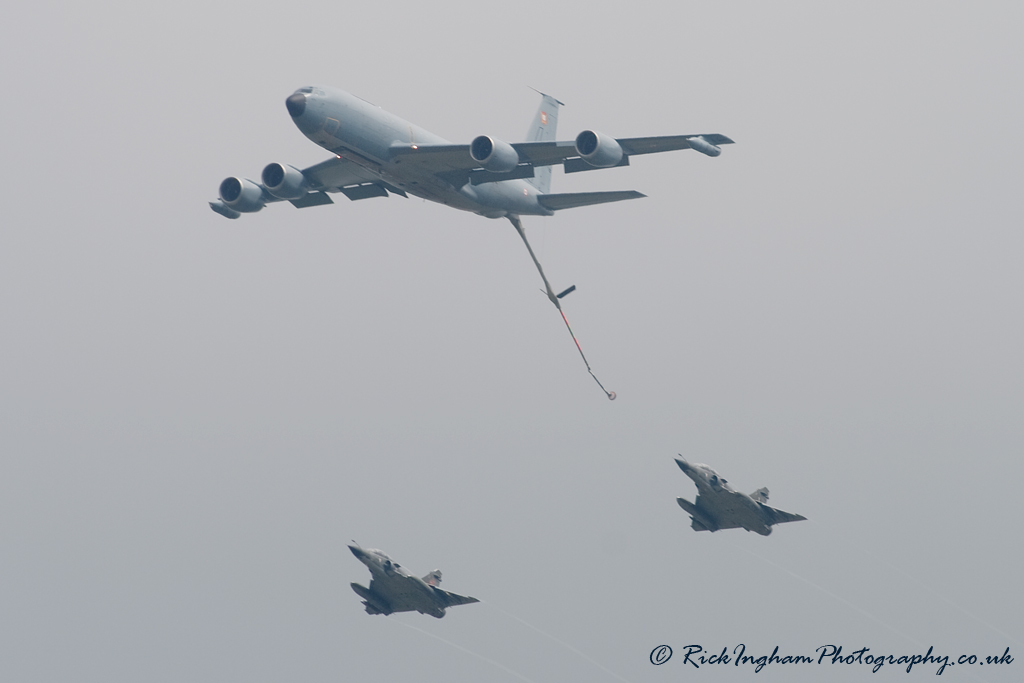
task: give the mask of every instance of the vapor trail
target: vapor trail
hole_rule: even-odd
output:
[[[946,597],[942,594],[925,583],[924,581],[895,565],[891,562],[873,553],[866,548],[860,547],[861,551],[870,556],[873,560],[886,565],[893,570],[918,584],[931,594],[968,617],[997,633],[1019,647],[1021,647],[1021,643],[1000,629],[989,623]]]
[[[485,604],[528,627],[545,637],[568,649],[596,667],[624,683],[632,683],[617,674],[579,650],[565,642],[559,639],[503,609],[487,601],[480,601]]]
[[[896,634],[923,648],[928,647],[923,643],[898,629],[848,600],[785,567],[746,548],[730,541],[733,546],[767,563],[822,592],[836,600],[846,605],[862,615],[886,628]],[[985,681],[971,669],[966,669],[967,674],[976,680]]]
[[[496,661],[462,646],[429,632],[412,625],[396,619],[385,619],[385,621],[390,621],[398,624],[428,636],[457,649],[462,651],[490,664],[528,683],[537,683],[529,678]]]
[[[900,636],[922,647],[928,647],[911,636],[899,630],[850,601],[802,576],[793,571],[730,540],[731,545],[767,563],[820,591],[851,608],[862,615],[881,625]]]

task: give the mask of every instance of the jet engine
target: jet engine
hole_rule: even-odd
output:
[[[519,162],[519,157],[517,152],[510,144],[489,136],[478,136],[470,143],[470,154],[474,161],[480,164],[485,170],[498,173],[505,173],[514,170]]]
[[[229,177],[222,181],[219,191],[221,199],[226,206],[234,211],[243,213],[256,212],[262,209],[264,205],[263,190],[260,186],[247,179],[240,179],[236,177]]]
[[[576,151],[582,159],[594,167],[601,168],[615,167],[623,158],[623,150],[615,139],[593,130],[585,130],[576,137],[575,144]]]
[[[289,165],[284,165],[276,162],[268,165],[264,168],[261,177],[264,186],[269,193],[278,199],[293,200],[303,197],[306,193],[304,186],[305,178],[299,170]]]

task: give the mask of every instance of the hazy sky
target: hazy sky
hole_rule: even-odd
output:
[[[0,242],[0,673],[2,681],[398,681],[930,681],[938,666],[854,665],[687,666],[684,646],[810,656],[827,643],[876,654],[1002,655],[1009,646],[1013,664],[949,667],[941,680],[1019,681],[1024,669],[1024,512],[1024,287],[1022,209],[1024,11],[1018,3],[907,2],[347,3],[37,3],[10,10],[0,29],[4,206]],[[311,82],[341,87],[454,142],[485,134],[521,140],[543,90],[561,99],[560,139],[591,127],[617,137],[722,132],[737,141],[715,160],[687,151],[638,158],[627,168],[554,177],[553,192],[638,189],[650,198],[524,220],[555,290],[577,285],[564,308],[597,375],[619,398],[610,403],[588,375],[512,226],[414,199],[372,199],[298,211],[285,203],[231,222],[207,208],[224,176],[255,177],[272,160],[304,167],[327,157],[291,123],[283,99]],[[672,462],[677,453],[712,466],[743,492],[770,487],[772,505],[810,518],[761,537],[741,530],[695,534],[674,499],[696,490]],[[445,588],[482,599],[436,620],[416,613],[371,618],[347,584],[370,577],[345,546],[352,539],[383,550],[419,575],[442,568]],[[677,653],[659,668],[648,657],[661,643]]]

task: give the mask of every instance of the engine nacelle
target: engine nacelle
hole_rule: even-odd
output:
[[[690,148],[708,156],[715,157],[721,153],[721,149],[717,146],[707,142],[704,138],[697,136],[695,137],[687,138]]]
[[[219,191],[221,200],[226,206],[234,211],[243,213],[256,212],[262,209],[264,205],[263,190],[260,186],[247,179],[242,179],[235,177],[230,177],[221,182]]]
[[[613,167],[619,164],[623,157],[623,150],[615,139],[593,130],[585,130],[576,137],[575,146],[580,157],[589,164],[598,168],[604,168]]]
[[[498,173],[504,173],[509,172],[516,168],[519,163],[519,155],[510,144],[489,136],[479,136],[470,143],[470,153],[473,160],[481,165],[485,170]]]
[[[284,165],[276,162],[267,165],[262,172],[261,178],[264,186],[269,193],[278,199],[291,200],[299,199],[305,195],[306,191],[304,187],[305,179],[302,173],[297,169],[289,165]]]

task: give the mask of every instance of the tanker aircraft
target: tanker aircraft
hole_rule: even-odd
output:
[[[445,591],[438,587],[441,581],[441,572],[437,569],[422,578],[414,576],[380,550],[366,549],[354,545],[348,547],[355,556],[369,568],[372,576],[369,588],[356,583],[349,584],[362,599],[367,613],[389,615],[395,612],[415,611],[443,619],[447,607],[479,602],[477,598],[463,596]]]
[[[803,516],[782,511],[766,505],[769,493],[768,488],[762,488],[749,495],[733,490],[725,479],[707,465],[689,463],[680,456],[675,460],[680,469],[692,479],[698,488],[698,494],[694,504],[683,498],[677,498],[678,505],[691,515],[692,527],[695,531],[708,530],[712,532],[723,529],[742,528],[766,536],[770,534],[772,525],[781,523],[805,520]]]
[[[523,215],[551,215],[557,210],[643,197],[640,192],[630,191],[550,194],[551,165],[562,164],[566,173],[629,165],[630,156],[690,148],[709,156],[720,155],[720,145],[734,142],[724,135],[708,134],[616,139],[594,130],[583,130],[574,141],[555,141],[560,102],[545,94],[528,132],[528,142],[510,144],[491,136],[479,135],[469,144],[453,144],[343,90],[321,86],[300,87],[284,103],[295,124],[305,136],[335,156],[303,170],[273,162],[263,169],[260,183],[237,177],[226,178],[220,185],[220,199],[209,204],[214,211],[229,218],[261,210],[268,203],[286,200],[299,208],[334,203],[329,194],[340,192],[352,200],[410,194],[491,218],[516,218]]]
[[[528,242],[520,217],[526,215],[549,216],[559,210],[644,197],[637,190],[550,194],[552,166],[561,164],[566,174],[629,165],[632,156],[690,148],[710,157],[719,156],[722,145],[734,142],[722,134],[696,134],[653,137],[615,138],[595,130],[584,130],[572,141],[555,140],[560,101],[541,92],[541,103],[528,130],[526,142],[509,143],[492,136],[479,135],[468,144],[454,144],[345,91],[325,86],[301,87],[285,99],[286,108],[296,126],[308,138],[334,155],[329,159],[301,170],[287,164],[271,163],[263,169],[260,182],[233,176],[220,182],[220,198],[209,205],[217,213],[231,219],[262,210],[266,204],[287,200],[298,209],[333,203],[330,195],[338,192],[353,200],[409,194],[487,217],[508,219],[522,238],[544,282],[547,297],[561,313],[560,299],[575,288],[571,287],[556,295]],[[588,370],[610,399],[616,395],[604,389],[583,356]]]

